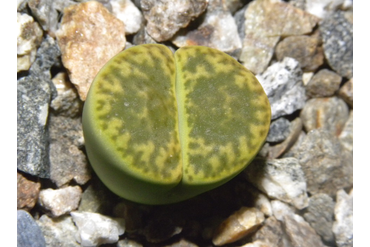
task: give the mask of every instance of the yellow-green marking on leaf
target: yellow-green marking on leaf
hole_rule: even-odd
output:
[[[174,54],[164,45],[149,44],[132,47],[115,56],[103,67],[94,80],[85,103],[83,115],[83,127],[87,154],[94,169],[102,181],[116,194],[133,201],[150,204],[163,204],[182,201],[221,185],[242,171],[254,157],[263,143],[269,130],[270,118],[270,106],[266,95],[254,75],[232,58],[224,53],[207,47],[191,46],[178,49]]]

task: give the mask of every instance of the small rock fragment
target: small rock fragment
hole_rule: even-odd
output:
[[[256,159],[250,164],[244,172],[244,174],[249,182],[250,182],[269,197],[274,199],[278,199],[293,205],[298,209],[302,209],[308,206],[308,198],[306,192],[306,183],[302,169],[296,158],[285,158],[281,159],[269,160]]]
[[[334,243],[334,236],[332,231],[334,212],[334,206],[335,204],[332,198],[326,194],[320,193],[310,197],[309,206],[307,207],[307,211],[303,216],[308,223],[315,229],[316,233],[320,235],[322,239],[329,243]]]
[[[289,238],[292,246],[309,247],[315,246],[316,247],[324,247],[320,237],[315,231],[300,215],[294,214],[288,214],[283,217],[283,224],[285,231]]]
[[[271,123],[267,138],[266,139],[267,142],[279,142],[283,141],[289,136],[290,130],[290,121],[285,118],[279,118]]]
[[[87,212],[71,212],[71,215],[78,229],[76,236],[77,241],[83,246],[97,246],[103,244],[115,243],[118,242],[119,236],[123,234],[125,230],[125,222],[123,218],[113,218],[95,213]]]
[[[89,87],[97,73],[106,62],[115,55],[124,49],[126,41],[125,34],[125,30],[123,22],[110,13],[101,3],[94,1],[90,1],[70,6],[65,9],[60,28],[56,33],[58,43],[62,53],[62,61],[64,66],[68,70],[71,82],[75,84],[81,99],[85,101]]]
[[[17,12],[17,72],[24,70],[28,70],[34,61],[36,57],[36,51],[42,40],[43,33],[37,22],[34,22],[34,19],[30,16],[24,13]]]
[[[21,173],[17,172],[17,209],[22,209],[28,211],[30,211],[35,205],[37,201],[40,190],[41,185],[40,182],[36,182],[29,180],[24,176]]]
[[[81,185],[85,184],[91,177],[91,171],[87,161],[86,156],[81,149],[84,143],[81,118],[70,118],[62,116],[55,116],[51,114],[49,120],[50,142],[50,150],[49,152],[51,180],[59,187],[63,186],[72,180]]]
[[[298,109],[302,109],[305,104],[305,89],[302,82],[302,72],[298,62],[292,58],[284,58],[283,61],[275,63],[268,68],[264,73],[256,76],[268,97],[271,107],[271,119],[275,119],[281,116],[291,114]]]
[[[345,1],[346,0],[305,0],[305,10],[311,14],[312,14],[322,19],[323,19],[331,14],[339,8]]]
[[[289,4],[282,1],[262,0],[257,0],[250,3],[245,13],[245,33],[242,51],[240,56],[240,60],[244,66],[256,74],[262,73],[268,65],[273,55],[275,46],[279,40],[281,36],[300,35],[310,33],[312,29],[318,22],[318,18],[303,11]]]
[[[51,218],[45,214],[38,219],[37,223],[41,229],[46,242],[46,246],[59,246],[78,247],[82,246],[76,241],[75,237],[76,231],[77,233],[77,228],[73,222],[72,217],[67,215],[56,218]]]
[[[17,167],[20,171],[43,178],[50,178],[50,164],[47,151],[48,141],[48,130],[46,126],[50,101],[54,93],[54,89],[50,77],[50,69],[58,60],[58,56],[60,56],[60,52],[53,38],[47,36],[43,41],[37,51],[36,59],[29,71],[29,75],[21,78],[17,82]]]
[[[339,88],[342,78],[337,74],[336,73],[326,69],[322,69],[313,76],[306,86],[306,95],[312,98],[315,97],[326,97],[334,95],[334,94]]]
[[[271,204],[273,209],[274,215],[282,224],[283,230],[287,237],[283,237],[284,246],[294,246],[311,247],[313,246],[324,247],[320,237],[310,225],[305,221],[303,217],[295,213],[295,211],[286,204],[277,200],[271,201]],[[288,241],[288,243],[285,242]]]
[[[244,245],[240,246],[243,247],[269,247],[271,246],[270,243],[267,243],[263,241],[258,240],[251,243],[248,243]]]
[[[143,247],[143,245],[131,239],[126,238],[122,240],[119,240],[116,247]],[[189,246],[187,247],[191,247],[193,246]]]
[[[57,95],[52,101],[50,106],[55,112],[58,115],[69,117],[75,117],[81,114],[82,110],[82,102],[79,98],[76,90],[71,83],[68,78],[67,74],[64,72],[60,72],[51,80],[55,86],[57,91]]]
[[[48,32],[52,37],[55,37],[55,33],[58,25],[60,16],[63,12],[65,8],[71,5],[76,4],[74,1],[70,0],[28,0],[28,6],[31,10],[32,14],[38,21],[44,30]]]
[[[48,115],[48,111],[51,95],[51,91],[48,82],[33,75],[20,78],[17,83],[17,168],[22,171],[29,174],[43,178],[48,178],[50,175],[47,149],[48,141],[48,132],[46,124]]]
[[[270,159],[275,159],[279,157],[286,152],[289,152],[290,148],[294,146],[296,143],[302,131],[302,127],[303,127],[301,119],[298,117],[290,123],[289,135],[288,136],[282,143],[269,147],[267,157]],[[288,157],[290,156],[285,156]]]
[[[339,139],[343,146],[348,150],[352,152],[353,150],[353,111],[351,111],[349,115],[349,117],[343,128],[343,129],[339,136]]]
[[[254,242],[255,241],[260,240],[270,244],[270,245],[277,246],[282,246],[284,233],[280,222],[273,216],[267,218],[264,223],[262,227],[254,234],[252,238]]]
[[[323,38],[323,45],[325,56],[331,68],[335,71],[340,75],[349,79],[353,77],[353,24],[346,19],[345,15],[342,11],[338,11],[323,20],[320,25],[320,31]]]
[[[307,134],[294,156],[298,159],[304,173],[307,185],[307,191],[313,195],[320,193],[325,193],[333,197],[339,189],[352,187],[353,183],[353,154],[342,146],[340,142],[337,138],[326,131],[321,129],[315,129],[307,133]]]
[[[241,41],[238,35],[236,23],[230,12],[227,9],[225,5],[223,8],[223,1],[219,0],[211,0],[208,5],[206,14],[204,16],[200,25],[196,29],[190,30],[182,29],[175,35],[171,41],[177,46],[180,47],[192,45],[197,45],[211,47],[227,53],[233,56],[238,57],[242,46]]]
[[[143,17],[141,13],[137,7],[130,1],[132,0],[110,0],[110,3],[112,7],[112,13],[125,24],[125,33],[126,35],[130,35],[138,32],[142,25],[143,21]]]
[[[262,212],[255,208],[242,207],[242,208],[235,212],[220,224],[213,236],[212,242],[217,246],[223,245],[228,243],[232,243],[256,231],[258,227],[262,224],[264,220],[264,216]]]
[[[348,195],[344,190],[340,189],[336,194],[335,217],[335,221],[332,229],[335,235],[335,239],[338,247],[348,247],[353,246],[353,197],[352,190]]]
[[[338,97],[334,96],[329,98],[314,98],[307,101],[305,105],[300,114],[305,130],[308,132],[314,129],[322,129],[327,131],[334,136],[338,136],[341,132],[347,120],[349,115],[349,111],[348,107],[344,101]]]
[[[342,98],[350,107],[353,107],[353,78],[352,78],[344,84],[340,89],[338,93],[338,96]]]
[[[20,247],[44,247],[46,246],[45,239],[42,232],[37,224],[32,217],[27,211],[21,210],[17,210],[17,246]]]
[[[39,195],[39,203],[45,210],[49,211],[53,217],[57,217],[70,212],[78,208],[79,202],[81,198],[82,191],[79,186],[71,186],[55,190],[50,188],[42,190]]]
[[[196,18],[203,12],[204,12],[207,6],[207,0],[173,0],[175,1],[167,0],[158,1],[152,0],[141,0],[141,8],[143,12],[145,18],[148,22],[146,26],[148,34],[155,40],[158,42],[169,40],[179,29],[187,26],[191,20]]]
[[[314,71],[323,64],[324,58],[321,37],[318,37],[318,35],[301,35],[297,36],[291,36],[287,37],[277,44],[275,51],[278,60],[282,61],[284,57],[289,57],[293,58],[298,61],[303,71]]]
[[[156,44],[157,42],[147,33],[147,29],[144,27],[143,27],[134,35],[133,40],[133,44],[137,45],[144,44]]]

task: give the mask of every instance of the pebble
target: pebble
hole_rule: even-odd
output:
[[[308,132],[314,129],[322,129],[327,131],[334,136],[338,136],[341,132],[349,116],[349,110],[347,104],[341,99],[335,96],[328,98],[314,98],[307,101],[302,110],[300,114],[305,130]]]
[[[231,215],[219,225],[212,239],[213,245],[220,246],[225,244],[232,243],[256,231],[259,226],[264,222],[265,218],[262,212],[255,208],[242,207]]]
[[[252,236],[252,241],[256,241],[260,240],[270,244],[270,246],[282,246],[283,242],[283,238],[284,232],[283,234],[283,229],[280,222],[273,216],[270,216],[272,217],[267,218],[264,223],[262,227]]]
[[[240,246],[243,247],[270,247],[270,244],[259,240],[253,242],[252,243],[248,243],[244,245]]]
[[[293,246],[310,247],[314,246],[320,247],[324,247],[320,237],[304,218],[296,213],[295,211],[286,204],[282,202],[274,199],[271,203],[275,217],[282,223],[283,231],[286,236],[283,238],[284,246]]]
[[[180,47],[192,45],[197,45],[211,47],[227,53],[235,57],[239,56],[242,46],[241,40],[238,35],[237,27],[235,21],[227,7],[223,5],[223,1],[219,0],[210,0],[208,4],[207,10],[201,23],[195,30],[180,30],[171,41],[177,46]]]
[[[82,246],[76,241],[75,235],[77,231],[77,228],[73,222],[71,216],[67,215],[62,216],[55,218],[50,218],[47,214],[43,214],[37,222],[45,238],[46,246],[51,246],[49,247],[55,246],[78,247]]]
[[[46,246],[45,239],[42,232],[41,232],[40,228],[29,213],[27,211],[21,210],[17,210],[17,246],[20,247],[44,247]]]
[[[147,21],[146,28],[148,33],[152,38],[158,42],[169,40],[179,29],[187,26],[191,20],[197,17],[206,10],[208,0],[163,0],[159,2],[155,0],[141,0],[141,9],[145,18]]]
[[[77,209],[81,198],[82,190],[79,186],[70,186],[63,188],[54,190],[50,188],[41,190],[39,195],[39,199],[38,201],[41,207],[45,210],[50,213],[52,217],[57,217],[68,213],[72,211]]]
[[[50,70],[54,65],[56,67],[60,65],[60,56],[61,54],[57,43],[53,37],[46,35],[37,51],[36,58],[35,62],[31,66],[29,72],[30,74],[40,78],[40,79],[44,80],[49,84],[52,95],[52,100],[56,95],[56,90],[51,80],[51,74]]]
[[[143,247],[143,245],[133,240],[126,238],[122,240],[120,240],[118,241],[116,247]]]
[[[283,141],[289,136],[290,132],[290,121],[285,118],[282,117],[277,119],[274,121],[272,121],[270,127],[267,138],[266,139],[267,142],[281,142]]]
[[[47,150],[48,140],[48,131],[46,125],[47,121],[49,104],[51,96],[51,91],[48,82],[42,78],[31,74],[28,76],[20,78],[17,82],[17,167],[19,170],[29,174],[43,178],[47,178],[50,177],[49,168],[49,163]]]
[[[58,24],[60,15],[64,12],[64,8],[77,3],[73,1],[69,0],[42,0],[44,1],[36,0],[28,0],[28,6],[31,11],[32,15],[36,18],[41,25],[44,31],[47,31],[50,36],[55,37],[55,33],[57,29]]]
[[[352,78],[346,82],[339,90],[338,95],[340,97],[351,107],[353,107],[353,78]]]
[[[53,110],[55,114],[68,117],[76,117],[82,114],[82,106],[83,108],[82,102],[79,98],[77,91],[74,87],[69,80],[66,72],[60,72],[51,80],[56,88],[57,92],[57,96],[53,99],[50,106]]]
[[[133,40],[133,44],[137,45],[144,44],[154,44],[158,43],[147,33],[147,31],[146,27],[143,27],[134,35]]]
[[[73,180],[78,184],[83,185],[91,178],[91,169],[87,161],[86,156],[81,149],[82,149],[84,143],[81,118],[70,118],[62,116],[54,116],[52,113],[49,118],[50,144],[49,156],[50,162],[50,176],[52,181],[59,187],[63,186]]]
[[[262,212],[266,217],[270,217],[272,214],[272,210],[270,202],[267,196],[253,186],[252,186],[248,183],[239,183],[237,189],[240,190],[240,194],[241,200],[243,205],[256,208]]]
[[[346,247],[353,246],[353,190],[348,195],[343,189],[339,189],[336,194],[336,202],[334,211],[335,215],[335,219],[332,230],[333,230],[335,236],[335,240],[338,247]]]
[[[287,37],[278,43],[275,50],[276,57],[280,62],[285,57],[289,57],[293,58],[298,61],[302,70],[306,72],[309,71],[314,71],[323,64],[324,60],[324,56],[321,37],[317,35],[299,35],[295,36],[291,36]]]
[[[31,65],[34,61],[36,57],[36,51],[42,40],[43,32],[38,23],[34,21],[32,17],[27,14],[17,12],[17,72],[21,71],[25,71],[29,69]]]
[[[271,107],[271,119],[275,119],[281,116],[292,114],[296,110],[302,109],[305,104],[305,89],[302,82],[302,72],[298,62],[292,58],[284,58],[283,61],[272,64],[263,74],[259,74],[256,76],[268,97]]]
[[[348,150],[352,152],[353,152],[353,111],[350,111],[349,117],[343,128],[343,129],[339,136],[339,139],[343,146]]]
[[[93,176],[86,189],[83,191],[78,209],[78,211],[93,212],[93,213],[108,214],[113,207],[115,202],[115,198],[112,192],[107,188],[105,186],[96,176]]]
[[[290,123],[289,135],[288,136],[283,142],[273,146],[269,147],[267,155],[264,157],[268,157],[270,159],[275,159],[283,155],[285,156],[296,143],[299,138],[299,137],[302,132],[302,127],[303,127],[301,119],[298,117]],[[289,155],[285,157],[289,157],[292,155]]]
[[[328,16],[334,12],[341,7],[341,5],[346,1],[344,0],[305,0],[305,10],[310,13],[322,19],[326,18]]]
[[[314,228],[317,234],[321,236],[324,241],[328,243],[334,243],[334,235],[332,231],[333,222],[334,214],[334,206],[335,204],[333,200],[329,195],[323,193],[319,193],[312,196],[309,201],[309,205],[306,211],[303,215],[304,219]]]
[[[90,1],[70,6],[64,10],[64,15],[60,27],[56,33],[58,42],[62,55],[62,61],[64,66],[68,71],[71,82],[76,86],[81,100],[85,100],[91,83],[98,72],[107,61],[115,55],[124,49],[126,41],[124,24],[106,9],[101,3],[94,1]]]
[[[114,243],[118,242],[120,235],[124,234],[125,230],[125,224],[123,218],[113,218],[95,213],[87,212],[71,212],[72,218],[78,229],[76,236],[77,241],[83,246],[98,246],[103,244],[107,244]]]
[[[323,40],[323,45],[325,56],[331,68],[335,71],[340,75],[349,79],[353,77],[353,23],[351,23],[346,19],[345,15],[342,11],[338,11],[324,19],[320,24],[320,30]]]
[[[332,197],[336,194],[337,190],[343,188],[349,188],[353,186],[353,154],[342,146],[338,138],[334,136],[327,131],[320,129],[314,129],[308,133],[295,154],[294,155],[299,161],[304,172],[307,185],[307,191],[312,195],[320,193],[325,193]]]
[[[138,32],[142,25],[144,20],[143,16],[137,7],[133,4],[131,0],[110,0],[110,3],[112,7],[112,13],[125,24],[125,33],[126,35],[130,35]]]
[[[288,214],[284,216],[284,224],[283,222],[285,233],[287,234],[292,246],[309,247],[315,246],[316,247],[325,247],[320,237],[310,225],[304,220],[302,216],[295,214]]]
[[[268,0],[257,0],[250,3],[245,13],[245,33],[242,51],[240,56],[240,60],[244,66],[256,74],[262,73],[267,67],[274,53],[274,49],[280,38],[280,36],[293,36],[306,34],[311,32],[313,28],[317,23],[319,19],[316,17],[305,12],[304,11],[284,2]]]
[[[60,53],[57,45],[53,38],[46,36],[37,51],[36,59],[29,70],[29,75],[18,79],[17,84],[17,169],[29,174],[43,178],[50,178],[50,163],[48,157],[48,136],[47,121],[50,101],[54,94],[55,89],[52,84],[50,77],[50,70],[53,65],[57,63]]]
[[[40,182],[36,182],[29,179],[21,173],[17,172],[17,209],[21,209],[26,211],[30,211],[35,205],[37,201],[41,186]]]
[[[292,157],[290,158],[286,158],[271,160],[256,159],[244,170],[244,174],[247,180],[272,199],[278,199],[294,206],[298,209],[302,209],[308,206],[308,198],[306,192],[306,184],[303,171],[297,159]]]
[[[336,91],[338,90],[342,80],[342,77],[330,70],[326,69],[321,69],[323,70],[318,71],[311,79],[306,86],[306,93],[308,97],[312,98],[316,98],[333,96]]]

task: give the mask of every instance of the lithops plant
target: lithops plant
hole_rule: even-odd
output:
[[[206,47],[190,46],[178,49],[174,54],[165,45],[147,44],[132,47],[113,57],[100,71],[91,85],[83,112],[83,129],[87,154],[93,169],[108,188],[121,197],[144,204],[164,204],[182,201],[214,188],[228,181],[242,171],[256,155],[266,138],[269,128],[271,115],[269,101],[260,84],[253,74],[231,57],[220,51]]]

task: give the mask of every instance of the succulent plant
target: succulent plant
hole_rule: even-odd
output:
[[[228,181],[242,171],[253,159],[261,147],[268,133],[271,113],[268,98],[255,76],[233,58],[222,52],[208,47],[192,46],[179,48],[174,54],[166,46],[157,44],[147,44],[132,47],[116,55],[98,73],[91,86],[83,109],[83,127],[86,149],[89,160],[96,173],[107,187],[121,197],[144,204],[164,204],[182,201],[212,189]]]

